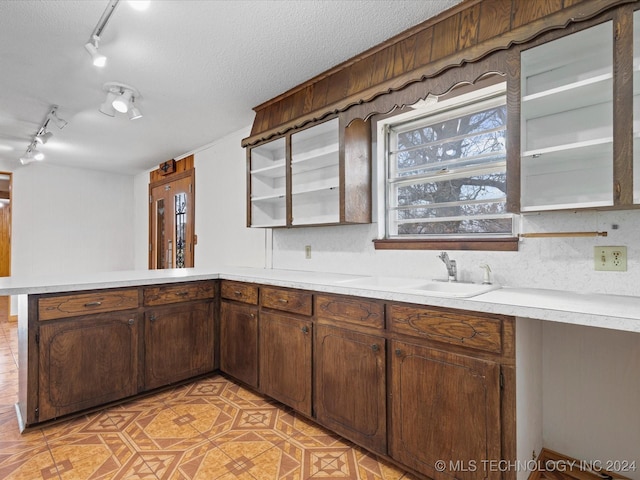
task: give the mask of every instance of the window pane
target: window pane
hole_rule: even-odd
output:
[[[426,205],[457,202],[470,202],[479,200],[500,199],[504,201],[506,194],[506,172],[479,175],[449,180],[400,186],[396,188],[396,206],[415,205]]]
[[[388,236],[431,235],[449,236],[508,235],[513,234],[513,217],[506,209],[507,180],[506,169],[506,108],[504,96],[489,98],[485,96],[482,101],[474,101],[454,107],[435,106],[433,113],[420,119],[391,126],[389,130],[387,195]]]
[[[500,158],[500,153],[505,153],[505,137],[506,109],[504,105],[461,117],[443,121],[419,128],[397,134],[397,150],[391,154],[395,157],[394,168],[399,176],[410,174],[417,174],[440,169],[443,166],[451,164],[460,165],[470,165],[495,161],[496,157]]]
[[[408,223],[398,225],[398,235],[429,235],[450,236],[471,235],[478,236],[478,234],[511,234],[512,230],[512,218],[485,219],[480,218],[476,219],[454,220],[439,222]]]

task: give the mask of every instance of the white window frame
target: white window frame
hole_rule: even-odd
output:
[[[456,116],[463,115],[469,111],[477,111],[480,106],[488,108],[506,104],[506,81],[477,90],[456,96],[447,100],[439,101],[434,97],[429,96],[426,101],[420,101],[414,105],[410,111],[379,120],[376,127],[377,135],[377,144],[375,148],[377,160],[376,177],[376,190],[378,238],[402,241],[406,239],[443,240],[451,240],[458,239],[471,240],[485,238],[491,238],[502,239],[517,236],[517,222],[514,214],[504,214],[504,218],[512,218],[512,227],[511,232],[501,234],[489,233],[439,236],[426,234],[410,236],[405,235],[395,236],[390,236],[389,216],[388,212],[390,187],[388,180],[389,176],[389,130],[394,126],[419,122],[426,117],[431,121],[447,117],[447,111],[456,110]],[[507,170],[505,159],[505,171]]]

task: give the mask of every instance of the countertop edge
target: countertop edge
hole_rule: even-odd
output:
[[[174,283],[193,281],[223,279],[251,283],[310,290],[326,293],[356,296],[384,300],[510,316],[640,333],[640,297],[621,296],[598,294],[585,295],[575,292],[507,287],[470,298],[445,297],[407,293],[379,288],[356,288],[339,284],[342,280],[364,276],[330,273],[231,267],[207,270],[193,269],[122,271],[79,275],[38,280],[0,279],[0,295],[22,295],[56,293]]]

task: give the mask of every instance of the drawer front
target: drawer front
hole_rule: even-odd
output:
[[[118,291],[96,292],[84,294],[77,294],[40,298],[38,301],[38,316],[40,321],[80,316],[95,313],[100,313],[124,310],[133,309],[138,307],[138,289],[128,289]]]
[[[257,305],[258,301],[258,288],[256,285],[230,281],[223,281],[221,285],[221,297],[225,299],[233,300],[254,305]]]
[[[274,309],[310,316],[312,313],[312,300],[313,294],[276,288],[262,287],[261,303],[263,307]]]
[[[210,299],[214,297],[214,286],[213,282],[197,282],[186,284],[176,284],[164,285],[156,287],[146,287],[144,290],[144,306],[151,306],[205,299]]]
[[[424,338],[431,340],[497,353],[502,353],[502,320],[491,317],[447,310],[399,305],[389,305],[389,323],[391,331]]]
[[[329,320],[338,323],[347,323],[377,328],[380,329],[384,328],[384,308],[382,304],[367,300],[358,298],[327,295],[316,295],[316,315],[319,320]]]

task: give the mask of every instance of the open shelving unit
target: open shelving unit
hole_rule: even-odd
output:
[[[250,193],[252,226],[273,227],[286,225],[286,149],[285,138],[281,138],[251,149],[250,154],[250,180],[251,186]]]
[[[337,118],[291,135],[292,207],[292,225],[338,223],[340,219],[340,194],[339,189],[340,171],[339,148],[339,122]]]
[[[606,206],[613,205],[613,27],[610,21],[522,52],[521,61],[521,151],[522,211],[529,211]]]

